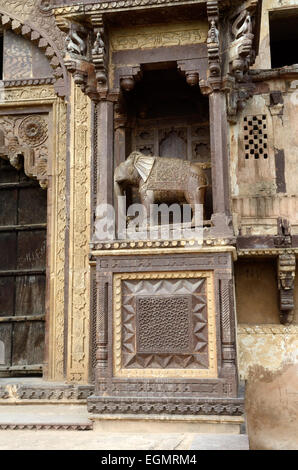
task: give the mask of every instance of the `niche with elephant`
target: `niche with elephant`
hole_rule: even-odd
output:
[[[167,189],[172,190],[171,198],[167,202],[189,203],[187,199],[180,197],[179,184],[183,193],[183,178],[186,178],[187,168],[198,170],[202,178],[205,178],[204,187],[204,218],[206,225],[212,214],[211,160],[210,151],[209,104],[207,97],[203,96],[198,85],[192,87],[186,83],[185,77],[179,72],[175,63],[165,63],[143,68],[141,78],[136,84],[133,90],[128,92],[123,92],[119,113],[116,117],[116,128],[119,121],[125,122],[125,152],[122,152],[122,160],[127,159],[132,152],[137,152],[148,158],[138,157],[138,164],[135,160],[133,165],[139,169],[139,174],[148,187],[161,185],[161,189]],[[129,203],[141,202],[139,186],[132,184],[126,186],[126,195]],[[160,163],[151,164],[151,158],[157,156],[165,160],[164,164]],[[164,192],[159,202],[165,202],[166,196]],[[116,140],[116,156],[120,153],[117,149],[117,145],[123,145]]]

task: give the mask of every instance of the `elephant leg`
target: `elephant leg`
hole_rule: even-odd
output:
[[[195,213],[196,205],[201,205],[203,204],[202,199],[200,192],[201,190],[197,188],[196,189],[193,193],[189,192],[186,192],[185,194],[185,198],[187,202],[191,207],[192,211],[192,217],[191,226],[195,226]],[[203,207],[203,212],[204,210],[204,205]],[[204,213],[203,216],[204,218]]]
[[[139,194],[140,194],[141,203],[142,203],[146,211],[146,217],[144,221],[145,224],[145,220],[148,226],[150,223],[150,213],[151,205],[154,204],[154,192],[150,190],[143,190],[145,191],[140,190]]]

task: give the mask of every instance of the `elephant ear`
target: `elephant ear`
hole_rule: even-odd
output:
[[[144,182],[146,182],[149,177],[153,167],[156,158],[148,156],[142,155],[138,157],[137,157],[134,163],[134,165],[141,177]]]

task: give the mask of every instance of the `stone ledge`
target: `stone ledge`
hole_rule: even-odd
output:
[[[24,379],[18,379],[20,380],[6,378],[8,379],[0,379],[0,403],[16,404],[19,403],[28,403],[32,404],[33,402],[44,403],[50,402],[51,403],[86,403],[86,401],[93,391],[94,387],[91,385],[74,385],[61,383],[45,382],[41,380],[36,382]]]
[[[93,423],[93,429],[97,432],[107,432],[146,433],[149,429],[151,433],[195,433],[239,435],[244,421],[244,417],[226,416],[209,416],[199,415],[195,416],[165,415],[154,415],[150,416],[146,415],[90,415],[89,418]]]
[[[88,409],[89,413],[104,415],[117,415],[121,414],[126,415],[132,414],[141,415],[145,414],[151,416],[158,414],[169,415],[181,415],[185,416],[189,415],[226,416],[244,416],[244,398],[206,398],[196,399],[171,397],[163,398],[158,397],[154,398],[124,397],[117,396],[103,397],[92,395],[87,399]]]

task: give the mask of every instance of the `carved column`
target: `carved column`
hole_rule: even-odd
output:
[[[210,137],[211,153],[212,175],[213,207],[213,214],[212,219],[217,233],[231,235],[231,229],[229,226],[230,221],[229,192],[229,154],[227,132],[226,102],[225,93],[214,91],[209,95],[210,117]]]
[[[236,349],[235,326],[236,317],[235,319],[233,284],[233,278],[227,275],[220,278],[219,282],[220,300],[221,326],[221,338],[222,360],[222,376],[236,379],[235,375],[236,373]],[[236,387],[237,381],[238,380],[231,380],[230,387]],[[232,392],[237,393],[236,388]]]
[[[278,256],[278,286],[280,293],[280,322],[286,325],[291,324],[293,320],[294,308],[294,286],[296,263],[295,254],[290,252],[288,253],[286,252]]]
[[[97,105],[98,120],[97,133],[98,146],[97,150],[98,172],[98,179],[97,204],[113,204],[113,190],[112,186],[113,176],[113,149],[114,131],[113,127],[114,103],[108,100],[101,100]]]
[[[96,364],[95,377],[97,384],[103,378],[107,378],[108,364],[108,283],[105,277],[98,272],[97,273],[97,295],[98,299],[97,306],[96,344]]]

